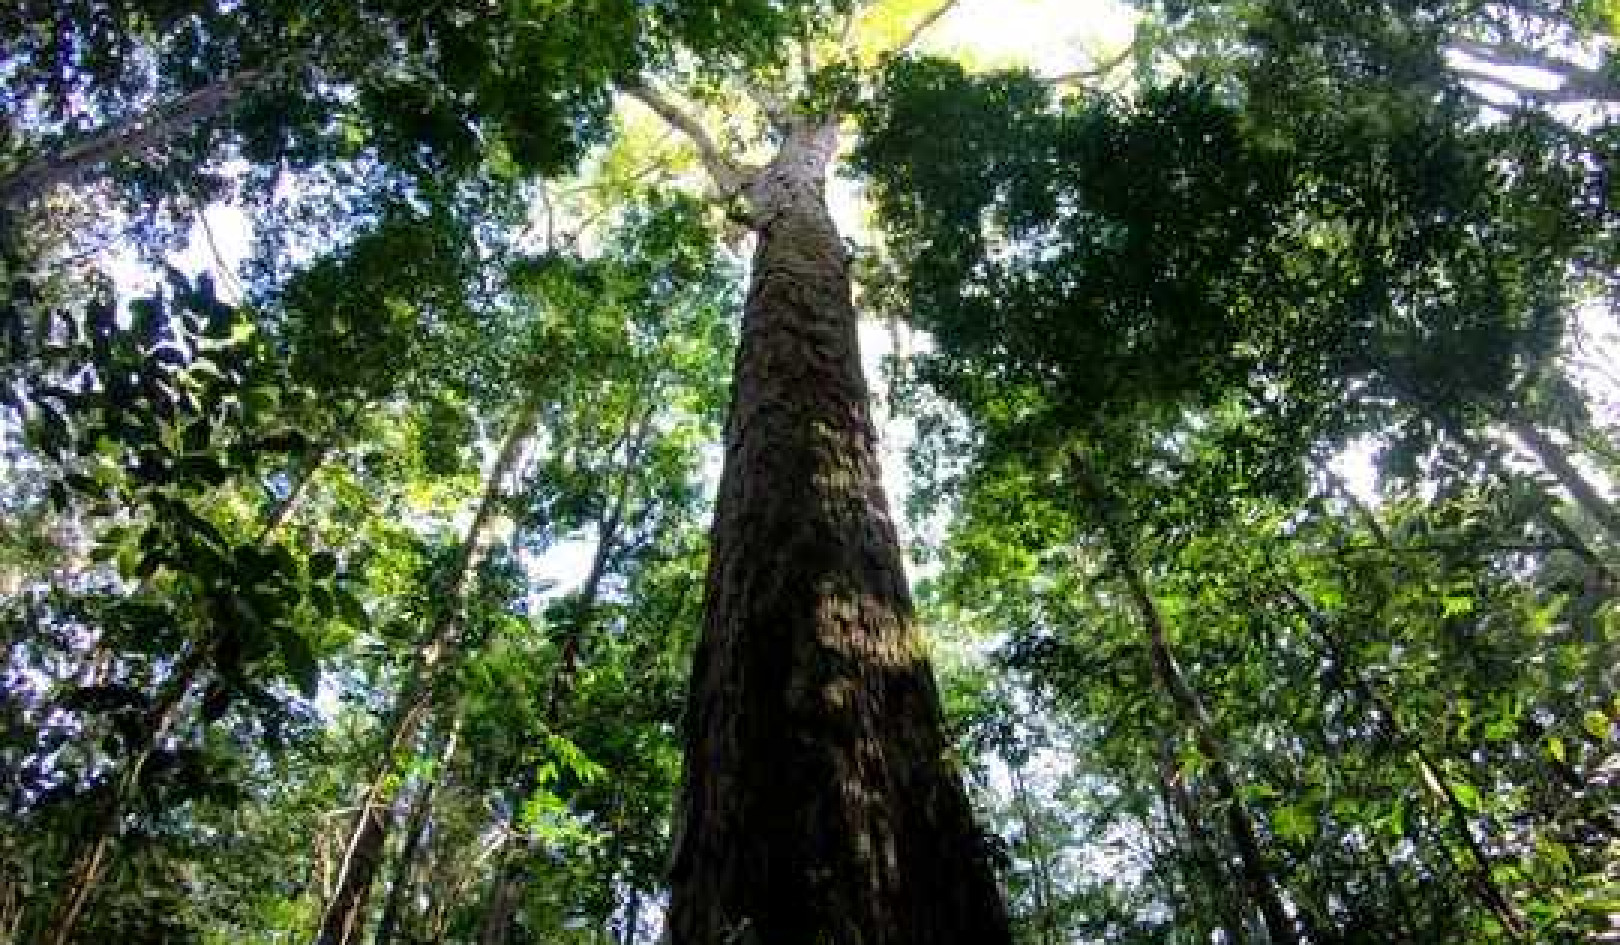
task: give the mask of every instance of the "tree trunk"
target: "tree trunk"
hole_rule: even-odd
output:
[[[143,723],[143,742],[136,754],[112,782],[95,818],[87,845],[79,852],[69,870],[47,934],[50,945],[66,945],[73,940],[77,924],[102,878],[130,798],[138,787],[145,767],[178,717],[180,705],[207,663],[208,648],[194,644],[179,660],[160,690]]]
[[[1620,516],[1613,503],[1601,496],[1595,487],[1571,462],[1566,451],[1549,437],[1547,433],[1526,419],[1516,417],[1511,420],[1512,431],[1531,451],[1539,463],[1547,469],[1570,495],[1580,509],[1613,541],[1620,541]]]
[[[248,69],[221,79],[110,128],[105,129],[78,143],[31,160],[0,181],[0,211],[9,211],[23,206],[44,195],[52,188],[81,181],[99,165],[131,156],[166,143],[190,128],[221,115],[233,105],[246,90],[258,84],[270,73],[263,69]]]
[[[485,491],[463,541],[442,597],[446,608],[417,654],[414,666],[402,688],[387,727],[382,760],[362,802],[342,861],[335,892],[326,907],[316,945],[355,945],[362,937],[371,885],[382,860],[390,825],[390,809],[398,788],[396,770],[430,716],[440,673],[453,659],[458,648],[462,605],[467,585],[482,556],[484,539],[503,493],[503,483],[514,467],[539,411],[539,400],[532,398],[520,407],[501,450],[486,480]]]
[[[423,778],[411,810],[403,843],[400,850],[384,908],[374,939],[374,945],[392,945],[403,909],[411,873],[432,812],[433,799],[437,788],[453,760],[457,749],[464,716],[458,712],[440,755],[438,765]]]
[[[546,726],[554,732],[562,724],[562,708],[573,688],[573,679],[580,656],[580,640],[593,623],[604,577],[608,577],[608,565],[616,551],[620,527],[629,498],[630,480],[647,427],[652,421],[648,417],[625,456],[625,467],[616,501],[596,526],[596,551],[591,556],[591,567],[580,590],[561,648],[546,705]],[[512,922],[522,901],[523,883],[527,882],[528,870],[525,861],[535,853],[536,835],[519,822],[524,801],[539,782],[537,759],[523,771],[512,806],[512,818],[496,858],[496,878],[489,889],[489,901],[478,937],[478,945],[504,945],[512,930]]]
[[[749,181],[745,193],[757,241],[725,437],[725,457],[712,532],[703,631],[695,656],[687,713],[684,781],[677,809],[669,917],[671,945],[967,945],[1006,945],[1011,935],[994,872],[944,735],[939,698],[911,605],[900,549],[882,488],[843,243],[825,205],[825,175],[838,140],[835,123],[792,126],[773,161]]]
[[[1224,749],[1201,700],[1181,672],[1174,657],[1161,614],[1123,541],[1111,527],[1107,527],[1111,554],[1146,630],[1153,675],[1170,699],[1183,725],[1190,731],[1199,750],[1207,760],[1209,780],[1221,802],[1237,853],[1241,881],[1249,898],[1261,913],[1270,941],[1276,945],[1299,945],[1298,927],[1289,916],[1261,848],[1254,822],[1241,794]]]
[[[641,902],[640,893],[634,888],[629,888],[626,899],[624,925],[619,945],[635,945],[639,931]]]
[[[479,945],[503,945],[508,939],[521,902],[528,872],[524,860],[534,853],[534,834],[517,830],[515,823],[509,830],[504,843],[503,854],[498,861],[478,939]],[[521,808],[521,801],[528,791],[521,791],[514,810],[514,821]]]
[[[1210,839],[1197,805],[1190,793],[1172,754],[1173,746],[1166,744],[1159,766],[1161,787],[1171,834],[1175,838],[1174,821],[1180,821],[1186,833],[1187,854],[1194,867],[1188,871],[1188,896],[1196,902],[1205,896],[1216,905],[1212,911],[1219,914],[1219,921],[1226,934],[1224,941],[1244,945],[1249,941],[1248,924],[1231,892],[1230,878],[1222,856],[1218,854]]]
[[[1043,945],[1060,945],[1055,904],[1055,886],[1052,876],[1052,855],[1042,838],[1022,765],[1009,763],[1014,805],[1023,824],[1024,854],[1031,864],[1032,886],[1036,917],[1034,923],[1038,930],[1038,941]]]

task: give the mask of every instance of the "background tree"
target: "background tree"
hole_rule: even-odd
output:
[[[0,936],[14,940],[288,941],[598,942],[985,938],[1034,942],[1585,942],[1615,927],[1614,400],[1602,360],[1612,291],[1607,56],[1612,18],[1587,4],[1142,4],[1133,37],[1011,71],[988,55],[914,56],[985,19],[973,2],[744,3],[468,6],[80,3],[7,12],[0,345],[0,613],[5,614],[6,826],[0,830]],[[109,251],[156,262],[210,202],[236,205],[253,223],[249,265],[207,278],[101,269]],[[880,479],[870,389],[912,451],[914,606]],[[869,388],[856,301],[891,324],[896,370]]]

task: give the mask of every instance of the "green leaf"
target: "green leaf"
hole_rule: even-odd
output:
[[[339,586],[335,592],[335,600],[337,608],[343,619],[351,628],[357,631],[364,630],[370,626],[370,619],[364,607],[357,596],[349,588]]]
[[[294,628],[278,624],[276,630],[280,653],[289,675],[306,698],[314,698],[318,690],[320,670],[318,661],[308,640]]]
[[[1471,812],[1479,812],[1482,807],[1482,801],[1479,791],[1472,785],[1466,782],[1451,782],[1448,786],[1451,793],[1462,807]]]
[[[1273,830],[1282,838],[1293,843],[1301,843],[1312,837],[1315,831],[1315,819],[1309,810],[1299,805],[1285,805],[1272,811],[1271,822]]]
[[[1443,610],[1443,615],[1448,618],[1472,613],[1474,606],[1474,601],[1472,597],[1462,596],[1447,596],[1442,600]]]

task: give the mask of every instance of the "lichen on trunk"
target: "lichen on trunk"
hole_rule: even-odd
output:
[[[687,720],[686,777],[679,805],[669,920],[672,945],[756,942],[774,945],[941,945],[1011,941],[993,870],[943,733],[939,699],[913,612],[897,537],[882,487],[844,245],[826,206],[825,175],[837,143],[836,124],[801,122],[790,129],[772,163],[753,175],[743,192],[758,239],[725,438],[725,458],[712,533],[703,633],[695,657]]]

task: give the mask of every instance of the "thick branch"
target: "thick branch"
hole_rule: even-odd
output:
[[[161,146],[197,124],[217,117],[236,102],[244,92],[260,84],[274,73],[271,69],[247,69],[212,83],[124,122],[116,124],[67,147],[34,158],[0,181],[0,208],[15,208],[34,200],[55,186],[79,182],[100,165]]]
[[[818,64],[811,36],[808,30],[802,30],[798,40],[799,65],[802,72],[802,81],[808,86],[818,69]]]
[[[686,136],[698,150],[700,158],[713,183],[722,196],[728,198],[740,192],[749,176],[744,167],[724,152],[700,123],[666,96],[639,80],[631,80],[621,85],[621,90],[643,104],[672,127]]]
[[[772,128],[780,132],[785,132],[789,129],[792,118],[791,110],[786,100],[774,90],[753,81],[741,85],[745,92],[755,103],[765,115]]]
[[[845,57],[852,57],[854,53],[854,41],[856,17],[853,7],[844,14],[839,30],[838,48]]]

